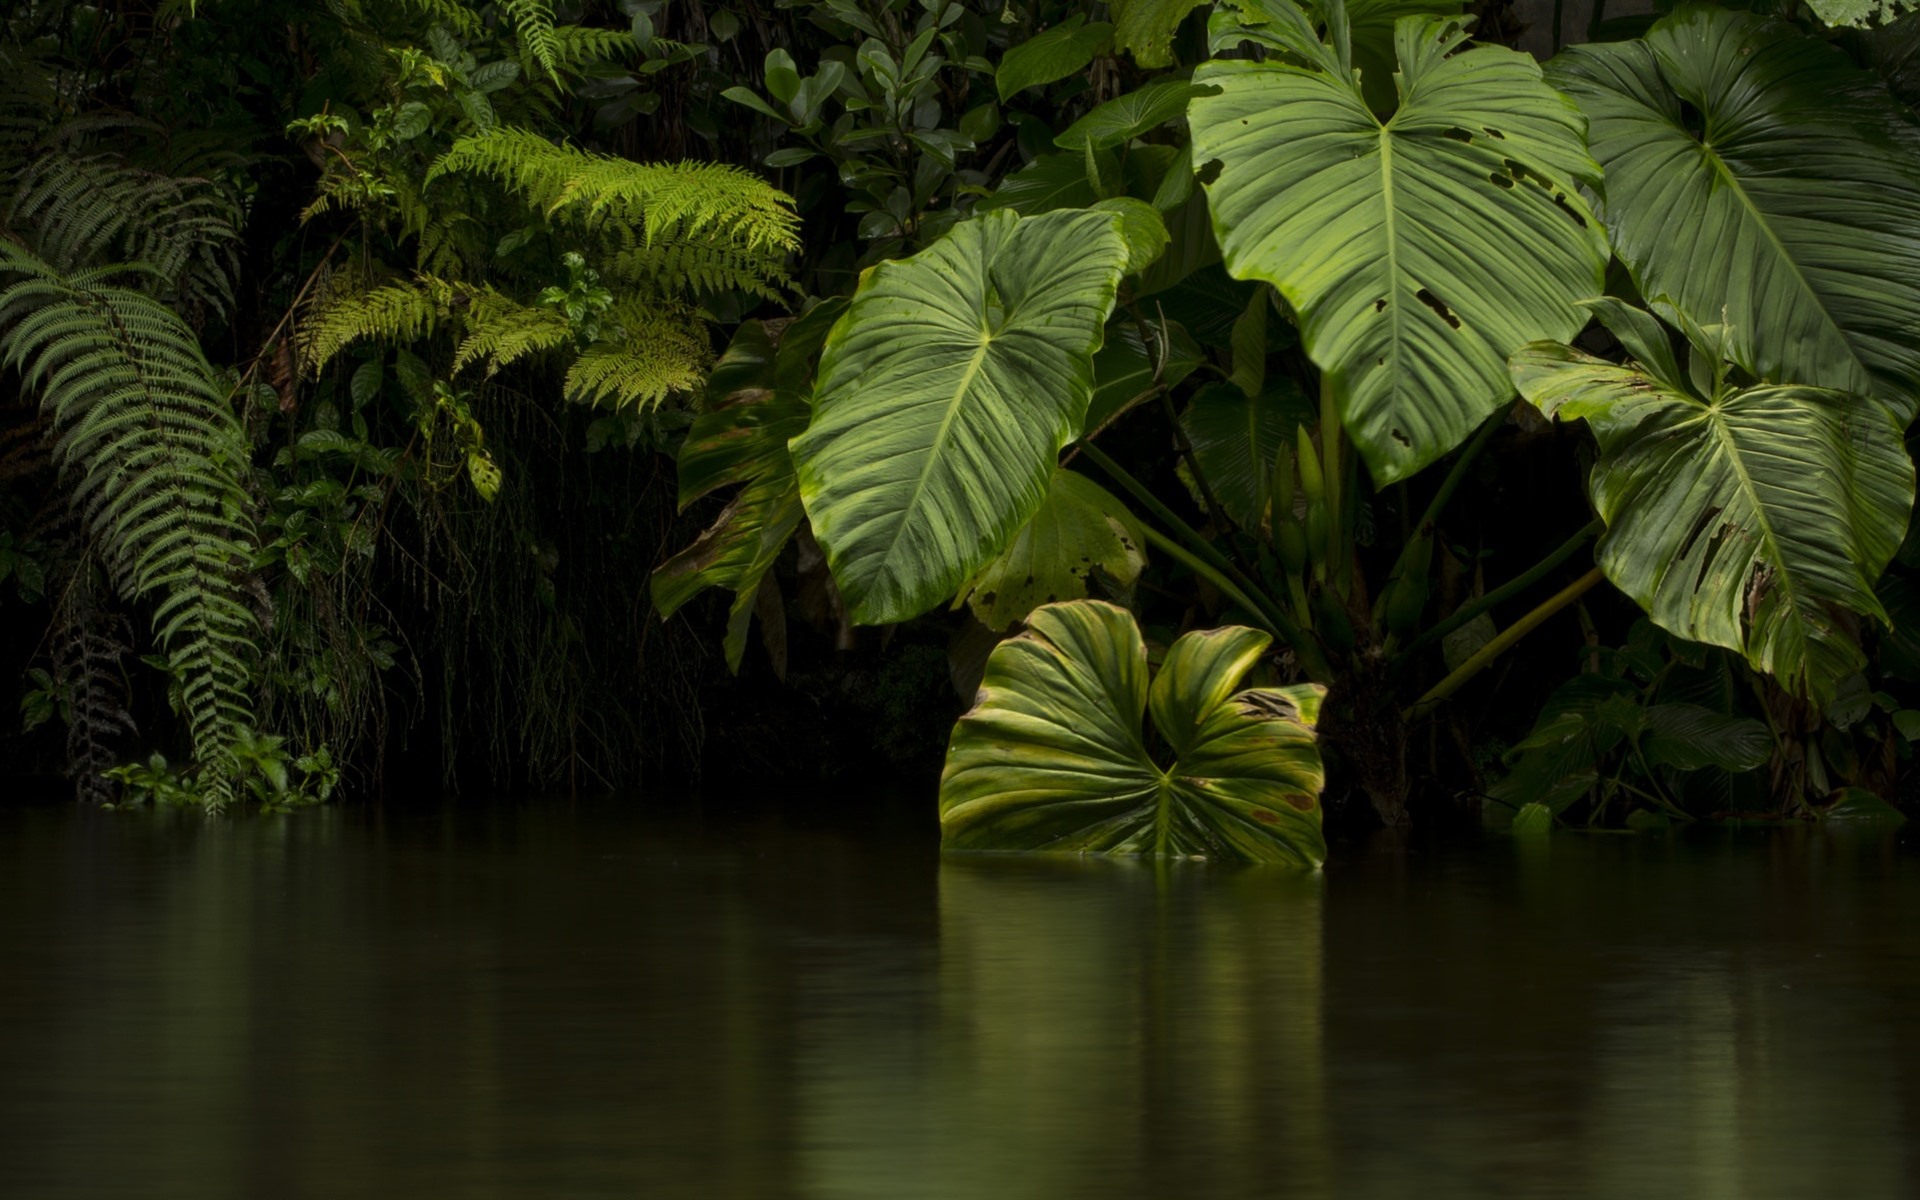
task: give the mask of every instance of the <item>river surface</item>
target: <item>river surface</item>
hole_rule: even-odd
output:
[[[1339,847],[1320,876],[1130,863],[940,857],[922,819],[801,817],[825,807],[794,800],[781,815],[660,814],[637,802],[327,810],[210,821],[192,814],[0,807],[0,1197],[43,1198],[553,1197],[845,1198],[1548,1197],[1909,1197],[1920,1193],[1920,836],[1784,830],[1432,844],[1387,836]]]

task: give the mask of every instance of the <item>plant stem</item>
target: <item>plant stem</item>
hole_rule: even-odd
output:
[[[1537,606],[1495,637],[1420,698],[1404,715],[1410,719],[1450,696],[1475,675],[1547,619],[1576,600],[1605,578],[1597,565],[1571,584]]]
[[[1435,524],[1456,490],[1465,477],[1466,472],[1495,434],[1505,425],[1508,409],[1503,409],[1487,420],[1460,452],[1414,529],[1415,535]],[[1396,563],[1395,574],[1399,573],[1402,564]]]
[[[1197,575],[1205,579],[1249,613],[1259,619],[1276,635],[1293,648],[1302,668],[1313,681],[1325,683],[1331,681],[1332,671],[1313,642],[1281,614],[1251,597],[1223,573],[1152,526],[1142,524],[1147,540],[1158,550],[1186,566]]]
[[[1437,641],[1496,605],[1528,589],[1575,553],[1578,549],[1604,529],[1604,522],[1595,518],[1533,567],[1502,586],[1466,604],[1410,641],[1399,656],[1402,660],[1419,648]]]
[[[1294,649],[1303,669],[1317,682],[1327,682],[1333,674],[1317,644],[1293,623],[1263,589],[1188,525],[1121,466],[1093,444],[1082,441],[1078,448],[1186,545],[1181,547],[1147,527],[1151,540],[1216,584],[1224,592],[1250,612],[1264,616],[1271,629]],[[1201,572],[1195,564],[1203,564],[1208,570]]]
[[[1343,429],[1332,385],[1327,374],[1323,372],[1320,379],[1320,421],[1322,472],[1324,483],[1324,500],[1328,515],[1327,558],[1327,583],[1343,598],[1348,591],[1346,532],[1346,516],[1343,503],[1344,459]]]

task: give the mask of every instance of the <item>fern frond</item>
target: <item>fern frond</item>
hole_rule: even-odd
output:
[[[455,353],[452,368],[456,373],[476,362],[486,362],[486,374],[492,376],[505,366],[531,355],[570,346],[574,335],[565,316],[551,307],[527,307],[489,289],[476,294],[466,314],[466,334]]]
[[[712,354],[704,326],[691,311],[650,306],[634,300],[618,301],[608,314],[622,331],[619,340],[600,343],[582,352],[568,373],[564,384],[567,398],[580,403],[617,408],[628,406],[653,407],[673,394],[693,391],[703,385]]]
[[[3,218],[8,226],[28,238],[40,257],[57,270],[70,271],[104,259],[140,263],[164,282],[164,289],[190,306],[204,306],[223,313],[230,307],[233,281],[238,273],[239,213],[223,189],[203,179],[173,177],[136,169],[108,154],[76,155],[56,151],[40,155],[26,164]]]
[[[797,247],[798,220],[790,198],[749,172],[731,165],[699,163],[645,164],[555,144],[530,131],[503,127],[487,134],[460,139],[428,172],[427,182],[451,173],[471,173],[492,179],[554,218],[571,220],[587,231],[638,226],[641,246],[676,241],[727,250],[754,267],[750,275],[766,287],[785,282],[784,255]]]
[[[0,358],[14,368],[54,422],[54,455],[96,553],[119,591],[131,600],[152,601],[155,637],[172,664],[197,757],[204,765],[210,804],[231,799],[231,745],[253,725],[249,683],[259,629],[241,589],[240,572],[252,558],[254,535],[246,516],[242,478],[248,462],[244,435],[191,331],[172,310],[145,293],[105,283],[106,269],[71,276],[8,242],[0,246]]]
[[[456,286],[432,276],[422,276],[361,291],[337,294],[315,309],[299,330],[299,347],[303,366],[312,374],[353,342],[368,338],[399,342],[414,342],[431,335],[448,319],[457,292]]]
[[[556,39],[552,0],[503,0],[503,5],[510,17],[526,55],[544,69],[550,77],[557,78],[559,73],[559,60]]]
[[[556,72],[572,77],[582,76],[594,66],[633,57],[639,48],[629,31],[573,25],[562,25],[551,28],[551,43]]]

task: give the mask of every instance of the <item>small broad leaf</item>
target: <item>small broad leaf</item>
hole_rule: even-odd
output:
[[[1188,635],[1175,643],[1151,688],[1156,727],[1179,752],[1170,766],[1161,767],[1149,752],[1143,728],[1150,692],[1145,644],[1129,612],[1099,601],[1076,601],[1036,609],[1026,631],[994,648],[975,707],[955,725],[940,789],[943,842],[948,848],[1202,857],[1313,868],[1325,859],[1318,796],[1325,783],[1314,730],[1323,690],[1316,685],[1234,691],[1249,664],[1267,647],[1266,634],[1232,628]]]
[[[1196,89],[1184,80],[1165,80],[1153,83],[1100,105],[1075,122],[1055,138],[1056,145],[1070,152],[1121,146],[1183,115]]]
[[[1265,387],[1251,398],[1230,384],[1215,383],[1200,390],[1180,419],[1206,481],[1227,515],[1243,529],[1259,531],[1265,519],[1274,461],[1279,449],[1294,446],[1296,427],[1313,420],[1313,405],[1289,376],[1275,374],[1267,379]]]
[[[1139,66],[1146,68],[1166,67],[1172,64],[1170,49],[1172,37],[1186,16],[1205,0],[1110,0],[1108,7],[1114,18],[1116,46],[1129,52]]]
[[[1003,103],[1024,89],[1054,82],[1084,70],[1112,34],[1112,26],[1104,22],[1085,23],[1084,15],[1074,14],[1062,23],[1010,48],[1002,59],[995,76],[999,97]]]
[[[1115,213],[1119,218],[1119,231],[1127,246],[1126,275],[1138,274],[1158,260],[1167,250],[1170,240],[1167,228],[1158,211],[1146,202],[1128,196],[1102,200],[1091,206],[1095,210]]]
[[[1103,427],[1133,404],[1152,394],[1156,356],[1164,355],[1160,380],[1168,389],[1177,385],[1199,367],[1205,355],[1179,323],[1165,323],[1166,346],[1159,345],[1162,326],[1154,325],[1144,337],[1138,323],[1124,316],[1111,323],[1105,343],[1094,359],[1095,387],[1083,427],[1089,434]],[[1154,339],[1150,353],[1147,337]]]
[[[1650,764],[1688,771],[1711,767],[1732,773],[1756,769],[1768,761],[1774,747],[1772,734],[1762,721],[1732,716],[1689,703],[1660,703],[1645,709],[1646,725],[1641,741],[1641,749]]]
[[[1070,470],[1056,469],[1046,500],[1005,549],[966,586],[966,601],[978,620],[990,630],[1003,630],[1044,604],[1087,597],[1089,576],[1097,568],[1121,588],[1132,584],[1146,564],[1145,537],[1136,519],[1119,500],[1088,478]]]
[[[1796,691],[1824,701],[1865,660],[1844,613],[1885,618],[1872,585],[1898,548],[1914,498],[1914,474],[1892,416],[1880,402],[1835,391],[1795,386],[1724,387],[1706,398],[1630,365],[1615,365],[1559,344],[1540,342],[1515,353],[1512,374],[1522,394],[1549,416],[1587,420],[1601,447],[1588,487],[1606,529],[1596,555],[1609,580],[1643,606],[1655,624],[1679,636],[1734,650]]]
[[[651,579],[651,597],[664,620],[707,587],[722,586],[735,592],[724,648],[730,670],[739,671],[759,592],[779,554],[800,525],[804,514],[787,441],[805,428],[809,415],[804,393],[811,359],[845,302],[831,302],[794,321],[770,329],[768,322],[746,322],[711,373],[707,408],[696,417],[678,456],[681,508],[728,486],[741,488],[696,542],[657,567]]]
[[[1078,154],[1052,153],[1043,155],[1003,180],[998,190],[977,202],[976,213],[1008,208],[1027,217],[1063,208],[1083,208],[1093,206],[1099,199],[1088,182],[1084,157]]]
[[[1024,219],[1002,210],[964,221],[922,253],[870,269],[823,350],[808,429],[791,443],[806,511],[853,619],[861,624],[905,620],[944,600],[996,554],[1044,501],[1059,450],[1079,434],[1092,390],[1093,365],[1127,254],[1112,213],[1060,212]]]
[[[1262,0],[1263,22],[1243,26],[1228,7],[1214,15],[1216,48],[1228,48],[1250,39],[1281,51],[1264,61],[1218,60],[1201,65],[1194,78],[1205,90],[1189,106],[1196,166],[1219,171],[1206,188],[1225,261],[1235,277],[1272,282],[1299,317],[1303,347],[1330,379],[1344,424],[1379,485],[1403,479],[1456,447],[1513,395],[1504,360],[1523,344],[1538,338],[1570,339],[1588,320],[1578,301],[1601,292],[1607,246],[1575,183],[1598,184],[1601,171],[1584,150],[1582,118],[1571,102],[1548,87],[1531,57],[1499,46],[1466,47],[1462,21],[1410,15],[1394,26],[1400,101],[1390,118],[1378,118],[1334,48],[1322,42],[1310,17],[1288,0]]]

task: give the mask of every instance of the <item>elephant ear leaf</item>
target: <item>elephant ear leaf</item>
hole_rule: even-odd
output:
[[[739,489],[709,527],[692,544],[657,567],[650,580],[651,598],[664,620],[708,587],[726,587],[735,593],[723,647],[730,671],[739,671],[759,587],[804,516],[787,441],[805,429],[809,415],[804,393],[811,359],[844,304],[830,302],[793,321],[744,323],[710,375],[706,406],[694,421],[677,459],[681,510],[729,486]]]
[[[1851,627],[1858,615],[1886,618],[1872,585],[1898,548],[1913,501],[1915,478],[1892,413],[1875,399],[1798,385],[1733,386],[1716,370],[1717,387],[1705,395],[1633,365],[1610,364],[1563,345],[1542,342],[1521,349],[1511,363],[1521,394],[1547,414],[1588,420],[1602,451],[1589,480],[1591,496],[1608,529],[1598,547],[1599,564],[1609,579],[1644,608],[1656,624],[1680,636],[1734,650],[1793,689],[1823,701],[1864,661]]]
[[[1096,567],[1120,588],[1132,585],[1146,565],[1145,535],[1135,517],[1119,500],[1095,482],[1071,470],[1056,469],[1046,500],[1001,553],[967,585],[966,600],[978,620],[992,630],[1003,630],[1044,604],[1087,597],[1089,579]]]
[[[1920,190],[1920,134],[1875,76],[1854,66],[1840,51],[1775,19],[1693,5],[1658,22],[1644,40],[1571,48],[1550,63],[1547,76],[1587,113],[1591,150],[1605,168],[1605,201],[1597,207],[1643,295],[1670,296],[1681,309],[1724,322],[1740,336],[1734,355],[1750,372],[1769,381],[1803,383],[1876,396],[1909,419],[1920,404]]]
[[[1257,24],[1222,5],[1212,24],[1216,50],[1252,39],[1273,51],[1264,62],[1216,60],[1199,67],[1194,82],[1209,89],[1189,105],[1196,166],[1218,172],[1206,186],[1220,246],[1234,276],[1273,283],[1298,315],[1304,348],[1330,379],[1345,427],[1380,485],[1404,478],[1451,451],[1512,395],[1506,356],[1534,339],[1569,340],[1587,320],[1578,302],[1601,291],[1607,246],[1575,183],[1597,185],[1601,173],[1584,148],[1584,120],[1571,101],[1547,86],[1531,57],[1498,46],[1464,49],[1462,20],[1411,14],[1393,25],[1399,106],[1383,121],[1368,104],[1346,48],[1324,44],[1307,15],[1288,0],[1259,0]]]
[[[1313,868],[1325,859],[1319,796],[1325,782],[1314,729],[1323,692],[1317,685],[1234,690],[1267,645],[1267,635],[1238,627],[1185,636],[1170,649],[1160,677],[1149,686],[1145,646],[1129,612],[1100,601],[1078,601],[1041,607],[1031,615],[1027,630],[993,650],[976,704],[955,726],[942,779],[940,804],[944,844],[950,848],[1205,857]],[[1174,753],[1170,767],[1157,764],[1142,729],[1151,690],[1155,724]]]
[[[1128,254],[1112,213],[1063,210],[1025,219],[1000,210],[961,223],[924,252],[871,268],[826,343],[816,380],[811,424],[790,444],[808,517],[855,622],[882,623],[908,619],[949,597],[1002,548],[1045,499],[1059,450],[1080,432],[1092,390],[1093,364]]]

